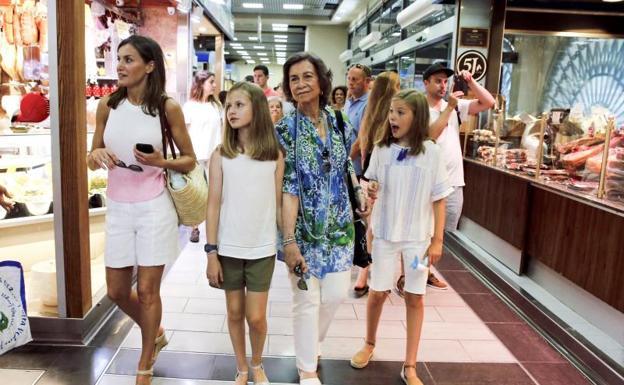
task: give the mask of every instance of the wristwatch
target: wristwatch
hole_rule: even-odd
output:
[[[204,246],[204,251],[207,253],[218,252],[218,246],[215,244],[208,244],[207,242]]]

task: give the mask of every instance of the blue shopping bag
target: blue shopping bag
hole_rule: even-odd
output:
[[[26,308],[26,300],[23,269],[21,264],[16,261],[0,261],[0,355],[16,347],[26,344],[32,340]]]

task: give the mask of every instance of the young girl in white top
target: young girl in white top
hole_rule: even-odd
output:
[[[255,385],[269,385],[262,363],[262,354],[267,332],[266,310],[269,290],[275,262],[277,232],[281,225],[281,202],[284,161],[280,146],[272,123],[266,98],[260,88],[250,83],[242,82],[233,86],[228,93],[226,101],[226,120],[223,144],[214,151],[210,159],[209,174],[209,190],[207,218],[207,243],[204,247],[208,257],[207,275],[210,285],[225,289],[228,327],[237,361],[236,385],[248,384],[248,368],[245,349],[245,319],[247,320],[252,351],[251,368]]]
[[[364,368],[372,356],[376,338],[376,333],[384,302],[393,284],[395,261],[401,255],[405,268],[405,293],[407,320],[407,346],[405,362],[400,376],[407,385],[422,385],[416,374],[416,358],[424,315],[424,298],[429,266],[441,257],[444,227],[445,199],[452,191],[449,185],[445,166],[439,146],[428,138],[429,112],[426,96],[414,90],[403,90],[393,97],[390,108],[389,120],[384,130],[383,136],[373,150],[368,168],[365,175],[370,181],[368,190],[370,198],[376,202],[373,209],[371,223],[373,236],[370,292],[367,305],[367,333],[365,346],[352,357],[351,365],[356,368]]]
[[[190,100],[185,103],[183,109],[186,125],[193,144],[194,151],[198,160],[202,166],[207,166],[208,159],[214,150],[222,141],[222,107],[220,102],[215,96],[216,87],[215,74],[207,71],[198,71],[193,78],[193,83],[190,94]],[[191,242],[199,242],[199,228],[193,227],[190,239]]]

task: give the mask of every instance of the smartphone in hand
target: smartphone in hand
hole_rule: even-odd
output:
[[[461,91],[466,95],[468,91],[468,86],[463,76],[461,75],[454,75],[452,92]]]
[[[136,145],[136,149],[141,152],[149,154],[154,152],[154,147],[150,144],[141,143],[137,143]]]

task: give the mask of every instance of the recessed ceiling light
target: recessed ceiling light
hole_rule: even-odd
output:
[[[236,37],[233,38],[234,41],[238,41],[238,38]]]
[[[301,10],[304,8],[303,4],[283,4],[283,9],[290,10]]]
[[[260,56],[267,56],[267,53],[265,52],[258,52],[257,55]]]
[[[228,51],[224,51],[224,55],[228,55],[231,53]]]
[[[273,23],[272,26],[273,31],[282,31],[287,32],[288,30],[288,24],[278,23]]]
[[[206,31],[207,33],[207,29],[204,27],[202,26],[198,28],[199,32],[205,33]]]
[[[286,56],[286,52],[277,52],[276,55],[278,57],[284,57]]]
[[[242,3],[243,8],[254,9],[261,9],[263,8],[263,4],[261,3]]]
[[[247,60],[247,62],[246,60],[247,64],[254,64],[257,62],[254,60]]]
[[[252,57],[248,55],[243,55],[242,58],[245,59],[251,59]]]
[[[278,51],[285,51],[288,49],[285,47],[275,47],[275,50]]]
[[[247,38],[251,41],[257,41],[258,39],[258,37],[256,36],[250,36]]]
[[[286,43],[289,42],[285,39],[274,39],[275,42],[280,43]]]
[[[616,3],[624,1],[624,0],[603,0],[603,2],[614,3]]]
[[[254,49],[265,49],[265,46],[261,45],[257,45],[259,46],[253,46]]]
[[[274,37],[274,38],[287,39],[288,37],[288,35],[275,34]]]

